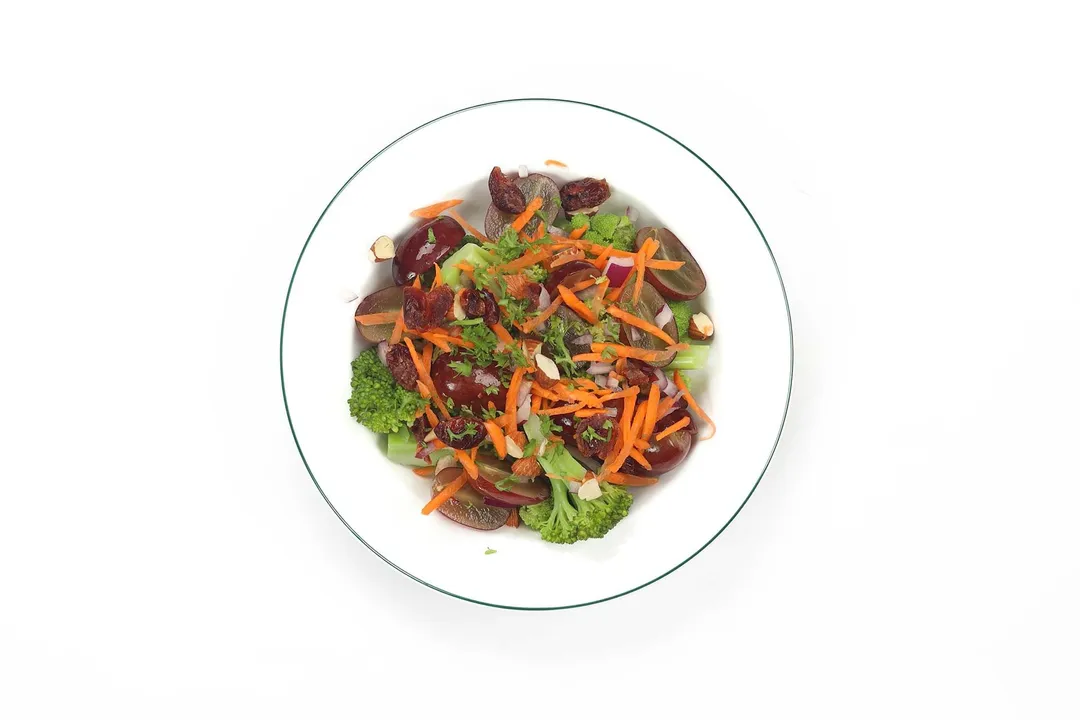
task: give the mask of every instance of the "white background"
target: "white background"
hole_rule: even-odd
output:
[[[0,300],[4,343],[0,363],[0,717],[396,717],[414,711],[447,717],[805,717],[1077,717],[1080,632],[1080,473],[1076,470],[1078,199],[1077,24],[1065,4],[766,5],[746,3],[707,12],[674,2],[598,10],[548,3],[281,7],[277,4],[6,4],[0,12]],[[636,115],[684,141],[719,169],[753,210],[774,249],[792,299],[797,365],[791,411],[777,455],[754,497],[729,529],[699,557],[663,581],[612,603],[553,614],[493,610],[442,596],[400,575],[357,542],[319,497],[294,449],[279,394],[277,343],[283,296],[299,249],[326,202],[359,165],[388,141],[433,116],[480,101],[533,94],[589,100]]]

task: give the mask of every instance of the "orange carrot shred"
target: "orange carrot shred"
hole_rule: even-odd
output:
[[[413,468],[413,473],[419,476],[425,477],[434,475],[434,466],[427,466],[425,467],[421,467]]]
[[[571,231],[568,237],[573,240],[577,240],[581,238],[589,228],[588,222],[586,225],[582,226]]]
[[[659,260],[647,260],[644,267],[656,270],[676,270],[681,268],[686,263],[683,261]]]
[[[535,396],[552,400],[558,400],[561,398],[556,394],[539,386],[539,384],[534,382],[531,388],[531,393]]]
[[[504,433],[494,421],[488,420],[483,423],[488,432],[490,438],[497,454],[500,459],[506,458],[506,442]]]
[[[564,286],[558,285],[558,292],[565,303],[570,308],[589,324],[592,325],[597,323],[598,319],[591,309]]]
[[[603,362],[605,361],[601,354],[597,353],[581,353],[583,354],[574,355],[571,359],[575,362],[583,362],[587,361],[598,362]]]
[[[517,397],[524,372],[524,368],[518,366],[514,371],[506,395],[505,413],[510,416],[511,421],[516,420],[517,402]]]
[[[515,218],[511,225],[516,232],[520,232],[542,206],[543,202],[542,197],[537,196],[532,199],[526,207],[524,211]]]
[[[607,412],[607,408],[585,408],[587,409],[582,409],[575,412],[575,417],[590,417],[596,415],[604,414]]]
[[[673,345],[676,341],[667,333],[661,328],[633,314],[613,305],[607,310],[611,315],[660,339],[668,345]]]
[[[433,358],[433,345],[429,344],[424,349],[422,353],[422,358],[424,365],[425,371],[430,374],[432,358]]]
[[[659,481],[659,477],[649,476],[639,476],[622,473],[614,472],[607,475],[605,479],[608,483],[629,486],[645,486],[655,484]]]
[[[635,448],[642,451],[647,450],[652,444],[648,441],[640,438],[636,440],[635,439],[634,444]]]
[[[514,339],[506,329],[499,321],[489,326],[499,340],[511,347],[514,343]]]
[[[390,312],[384,312],[356,315],[355,320],[363,326],[380,325],[387,324],[395,322],[399,313],[395,310]]]
[[[654,441],[658,442],[677,431],[689,425],[690,421],[690,417],[683,417],[683,418],[669,426],[662,431],[656,434]]]
[[[646,257],[646,249],[651,245],[652,237],[646,239],[642,247],[638,252],[635,258],[635,266],[636,274],[634,288],[632,297],[634,304],[639,301],[641,290],[643,286],[644,276],[644,264]]]
[[[426,387],[439,410],[444,418],[449,418],[449,412],[442,400],[435,390],[435,386],[429,374],[423,365],[421,359],[416,350],[412,340],[407,337],[404,339],[417,370],[420,380]]]
[[[572,413],[582,409],[585,405],[582,403],[575,403],[558,407],[538,410],[536,414],[541,415],[559,415]]]
[[[465,485],[468,479],[468,475],[463,471],[456,479],[447,485],[434,497],[427,503],[421,511],[423,515],[428,515],[450,499],[458,491]]]
[[[658,383],[651,383],[650,389],[646,406],[647,408],[641,434],[641,438],[647,438],[651,435],[656,423],[660,392]]]
[[[613,245],[608,245],[595,259],[593,263],[596,268],[600,270],[603,270],[613,250]]]
[[[522,329],[527,333],[531,332],[540,324],[544,322],[554,314],[557,309],[563,302],[562,298],[560,297],[552,300],[551,304],[543,311],[540,314],[526,322]]]
[[[433,428],[439,424],[439,421],[437,417],[431,409],[430,403],[424,406],[424,413],[432,427]]]
[[[403,311],[398,311],[393,330],[389,340],[389,345],[397,344],[401,340],[404,329]]]
[[[474,453],[472,454],[460,449],[454,449],[455,457],[456,457],[470,477],[474,479],[478,477],[478,469],[474,461]]]
[[[419,218],[432,219],[436,217],[442,212],[458,205],[464,202],[460,199],[451,199],[451,200],[440,202],[411,211],[410,216]]]
[[[623,390],[606,394],[598,398],[601,403],[616,399],[628,397],[632,396],[636,398],[639,393],[638,387],[633,386]]]
[[[536,414],[540,408],[540,404],[543,399],[540,395],[533,395],[531,402],[530,411],[532,414]]]
[[[603,354],[609,347],[617,356],[642,360],[649,362],[663,360],[669,357],[670,351],[686,349],[689,345],[681,344],[673,345],[664,350],[650,350],[610,343],[592,343],[590,349],[595,352],[599,352]]]
[[[674,381],[679,390],[683,391],[683,397],[692,410],[709,426],[709,431],[707,435],[700,435],[698,439],[705,440],[711,438],[715,433],[716,429],[715,425],[711,419],[706,415],[689,391],[678,370],[676,370],[674,376]]]
[[[545,165],[561,167],[569,167],[564,163],[554,159],[545,159]]]
[[[433,288],[444,284],[442,276],[441,268],[439,263],[435,263],[434,268],[435,272],[433,284]]]
[[[445,352],[450,352],[450,346],[447,342],[431,332],[421,332],[420,336],[425,339]]]
[[[551,254],[551,248],[546,246],[542,249],[535,252],[529,252],[514,260],[499,267],[498,270],[501,273],[514,272],[531,266],[547,259]]]
[[[628,456],[638,462],[644,469],[649,470],[653,467],[651,465],[648,461],[636,447],[632,447]]]

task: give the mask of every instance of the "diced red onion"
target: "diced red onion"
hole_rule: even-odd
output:
[[[639,217],[637,209],[631,206],[627,206],[625,214],[627,216],[631,223],[636,223]]]
[[[665,396],[671,397],[675,395],[677,391],[677,386],[673,382],[669,382],[666,386],[662,388],[662,392],[663,392]]]
[[[665,303],[655,317],[655,325],[662,329],[673,317],[673,312],[667,303]]]
[[[629,326],[629,330],[631,341],[635,343],[639,342],[641,338],[642,333],[639,329],[633,326]]]
[[[388,366],[387,355],[388,357],[389,343],[385,340],[378,343],[377,350],[377,354],[380,361],[384,366]]]
[[[620,287],[625,281],[630,274],[634,264],[634,258],[622,258],[610,257],[607,262],[604,269],[603,274],[608,277],[611,287]]]
[[[608,373],[613,369],[613,365],[609,363],[596,362],[592,362],[587,371],[588,374],[593,375],[603,375]]]
[[[579,344],[590,345],[592,342],[592,338],[591,334],[586,333],[577,337],[573,340],[574,343]]]
[[[516,418],[516,422],[519,424],[526,422],[531,414],[531,403],[529,399],[527,399],[517,407]]]
[[[428,456],[436,449],[434,442],[428,442],[419,448],[415,456],[417,459],[427,460]]]
[[[545,310],[551,305],[551,298],[547,289],[542,284],[538,301],[538,309],[541,311]]]
[[[618,412],[617,408],[606,408],[604,415],[609,416],[613,417],[615,416],[619,413]]]
[[[609,378],[607,374],[602,374],[593,377],[593,381],[600,387],[606,387]]]
[[[620,382],[615,378],[609,377],[607,383],[608,389],[618,389]]]
[[[524,178],[528,177],[529,173],[528,169],[526,165],[523,164],[518,166],[518,172],[519,178]]]
[[[557,227],[553,226],[547,229],[550,235],[560,237],[568,237],[568,235],[565,231]]]
[[[523,381],[520,386],[516,400],[517,405],[519,408],[522,404],[531,400],[530,396],[532,384],[532,381]]]

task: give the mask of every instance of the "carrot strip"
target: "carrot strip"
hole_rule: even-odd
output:
[[[445,341],[433,333],[429,332],[421,332],[420,336],[439,348],[445,352],[450,352],[450,345]]]
[[[622,473],[614,472],[607,475],[605,479],[608,483],[629,486],[645,486],[655,484],[659,481],[659,477],[649,476],[639,476]]]
[[[552,257],[551,268],[555,268],[575,260],[580,260],[584,259],[585,255],[584,251],[578,248],[572,248],[559,252]]]
[[[488,238],[479,232],[475,227],[470,224],[455,210],[451,209],[449,213],[468,233],[479,239],[483,242],[489,242]]]
[[[614,288],[606,294],[604,300],[609,303],[616,301],[621,293],[623,286],[619,286]],[[624,283],[625,286],[625,280]]]
[[[424,413],[433,428],[439,424],[439,421],[437,417],[431,409],[430,403],[424,406]]]
[[[466,473],[462,472],[456,479],[447,485],[435,496],[427,503],[421,511],[423,515],[428,515],[450,499],[458,491],[466,484],[468,477]]]
[[[575,362],[582,362],[586,361],[599,362],[604,362],[604,360],[599,353],[581,353],[583,354],[573,355],[571,359]]]
[[[470,263],[466,261],[462,261],[457,263],[453,266],[463,272],[470,273],[475,270],[474,266]]]
[[[439,264],[435,263],[434,269],[435,271],[435,275],[432,287],[437,287],[445,283],[444,282],[442,277],[441,268]]]
[[[567,289],[574,294],[597,284],[595,278],[587,278]],[[555,267],[554,263],[552,267]]]
[[[668,396],[661,401],[658,407],[658,419],[664,417],[668,410],[675,404],[676,400],[674,396]]]
[[[635,439],[634,444],[635,448],[642,451],[647,450],[652,444],[648,441],[640,438],[636,440]]]
[[[686,344],[680,344],[670,345],[666,350],[648,350],[627,346],[610,343],[591,343],[591,350],[602,354],[608,347],[619,356],[624,357],[647,361],[656,361],[664,359],[671,350],[681,350],[686,349],[690,346]]]
[[[533,235],[531,239],[534,242],[538,240],[543,237],[546,233],[546,225],[542,219],[538,225],[536,232]]]
[[[558,400],[561,398],[556,394],[551,392],[539,386],[539,384],[534,382],[531,389],[531,393],[535,396],[552,400]]]
[[[517,216],[511,225],[516,232],[520,232],[524,227],[533,217],[538,210],[542,207],[543,201],[541,197],[537,196],[531,200],[522,213]]]
[[[643,286],[644,276],[644,268],[646,249],[651,245],[652,237],[646,239],[635,258],[635,265],[636,275],[632,299],[635,304],[639,301],[641,290]]]
[[[607,310],[611,315],[660,339],[668,345],[672,345],[677,342],[661,328],[641,318],[618,307],[613,305]]]
[[[506,455],[506,442],[504,434],[496,422],[490,421],[484,421],[484,425],[487,430],[498,457],[502,460]]]
[[[436,217],[442,212],[460,204],[464,201],[460,199],[451,199],[451,200],[440,202],[411,211],[410,216],[419,218],[432,219]]]
[[[545,165],[555,166],[564,168],[569,166],[564,163],[560,161],[552,159],[545,160]]]
[[[624,435],[623,440],[622,447],[609,466],[606,462],[601,472],[602,477],[618,471],[634,449],[633,442],[636,438],[640,430],[644,417],[644,406],[640,406],[635,414],[634,420],[630,427],[629,432]],[[624,422],[628,416],[624,414]]]
[[[543,311],[538,315],[525,323],[522,328],[525,333],[529,333],[539,325],[544,322],[553,315],[559,306],[562,305],[563,299],[560,297],[552,300],[551,304]]]
[[[573,240],[577,240],[581,238],[589,228],[588,222],[586,225],[582,226],[571,231],[568,237]]]
[[[590,417],[596,415],[604,414],[607,412],[607,408],[587,408],[575,412],[575,417]]]
[[[600,390],[599,386],[591,380],[583,378],[579,378],[574,380],[574,384],[579,388],[595,391]]]
[[[454,452],[456,457],[470,477],[474,479],[478,478],[478,469],[474,461],[474,457],[476,448],[473,448],[473,453],[471,454],[459,449],[455,449]]]
[[[426,406],[420,409],[415,413],[414,418],[414,419],[418,419],[423,416],[424,416],[425,412]]]
[[[631,423],[634,416],[635,408],[637,401],[637,394],[627,394],[624,399],[624,410],[620,422],[620,426],[623,442],[633,442],[628,439],[631,427]]]
[[[424,367],[420,358],[411,339],[406,337],[404,340],[407,346],[421,381],[426,387],[439,410],[444,418],[449,418],[449,412],[444,403],[435,390],[435,386],[428,372]]]
[[[633,386],[620,391],[609,393],[598,398],[601,403],[616,399],[628,397],[632,396],[636,398],[639,393],[639,389],[635,386]]]
[[[524,368],[518,367],[514,370],[506,395],[505,413],[510,416],[512,420],[516,420],[517,402],[517,397],[524,372]]]
[[[433,358],[433,345],[429,344],[424,349],[422,355],[425,371],[430,374],[432,358]]]
[[[403,311],[398,311],[393,330],[389,340],[389,345],[397,344],[401,340],[404,329]]]
[[[651,434],[656,424],[660,393],[658,384],[654,383],[650,385],[650,389],[646,406],[647,408],[641,434],[641,438],[648,438]]]
[[[647,260],[644,267],[656,270],[676,270],[681,268],[686,263],[683,261],[659,260]]]
[[[355,320],[363,326],[380,325],[395,322],[399,313],[395,310],[390,312],[385,312],[356,315]]]
[[[641,466],[647,470],[653,469],[650,462],[642,455],[641,451],[636,448],[636,441],[634,448],[633,446],[629,452],[629,458],[631,458],[638,462]]]
[[[437,333],[432,331],[431,334],[441,340],[460,347],[471,348],[475,347],[475,343],[469,341],[457,336],[444,333]]]
[[[513,528],[516,528],[520,526],[520,521],[518,509],[519,508],[515,507],[510,509],[510,513],[505,523],[505,526]]]
[[[424,467],[418,467],[413,469],[414,474],[422,477],[426,477],[434,475],[434,466],[428,466]]]
[[[506,329],[499,321],[489,326],[500,341],[504,342],[506,345],[511,346],[514,344],[514,339]]]
[[[546,259],[551,256],[551,249],[546,246],[538,251],[525,254],[515,260],[505,264],[498,268],[498,271],[502,273],[513,272],[529,267]]]
[[[662,431],[656,434],[654,441],[658,442],[677,431],[689,425],[690,421],[690,417],[683,417],[683,418],[669,426]]]
[[[706,415],[689,391],[678,370],[674,372],[674,381],[676,385],[683,393],[683,397],[692,410],[709,426],[709,431],[707,435],[701,435],[698,439],[705,440],[711,438],[715,433],[716,429],[715,425],[711,419]]]
[[[416,289],[420,289],[421,287],[420,277],[418,274],[414,279],[413,284],[412,282],[412,287]]]
[[[569,398],[581,402],[590,407],[598,408],[603,406],[597,397],[583,390],[578,390],[569,390],[568,393]]]
[[[600,270],[603,270],[609,257],[610,257],[613,250],[613,245],[608,245],[595,259],[593,263],[596,268]]]
[[[570,308],[589,324],[592,325],[597,323],[598,319],[591,309],[564,286],[558,285],[558,292],[565,303]]]
[[[532,414],[536,414],[540,408],[540,404],[543,399],[540,395],[533,395],[531,402],[530,411]]]
[[[539,410],[536,414],[541,415],[557,415],[573,413],[584,408],[584,403],[575,403],[558,407],[543,409]]]

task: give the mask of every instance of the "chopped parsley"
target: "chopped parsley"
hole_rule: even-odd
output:
[[[577,377],[583,374],[576,364],[572,359],[572,354],[565,342],[566,336],[571,333],[578,335],[584,334],[585,326],[578,323],[569,324],[562,316],[557,314],[552,316],[548,322],[548,327],[543,336],[544,346],[552,352],[552,358],[563,374],[569,377]]]
[[[499,385],[492,385],[494,386],[485,387],[484,390],[485,394],[490,395],[498,394],[500,390]]]
[[[493,420],[500,416],[502,413],[494,407],[489,407],[482,410],[482,416],[484,420]]]
[[[472,363],[467,360],[462,360],[458,361],[452,361],[448,363],[449,367],[462,376],[468,376],[472,374],[473,367]]]
[[[430,227],[427,232],[427,244],[436,244],[436,238],[433,231]]]
[[[548,278],[549,272],[539,264],[535,264],[525,269],[524,273],[530,281],[542,283]]]
[[[497,488],[502,491],[508,491],[517,483],[524,482],[524,478],[522,478],[513,474],[510,474],[494,483]]]
[[[446,406],[449,411],[453,411],[455,406],[453,398],[448,396],[445,401]]]
[[[523,298],[519,299],[504,294],[503,298],[499,301],[499,305],[505,309],[507,321],[512,325],[516,323],[520,324],[525,320],[528,313],[528,300]]]
[[[450,423],[447,423],[447,435],[450,440],[456,441],[468,437],[474,436],[478,433],[475,427],[471,422],[467,424],[465,429],[460,433],[456,433],[448,427]]]
[[[609,419],[604,425],[606,433],[602,434],[596,430],[593,426],[589,425],[582,434],[582,437],[587,441],[607,442],[611,439],[612,429],[612,424]]]
[[[541,431],[544,435],[549,437],[555,433],[561,433],[562,429],[561,426],[557,425],[550,415],[539,416]]]
[[[618,355],[617,351],[609,346],[605,347],[601,353],[601,357],[607,360],[615,359]]]
[[[490,555],[494,554],[498,551],[489,547],[485,550],[484,554],[486,555]]]

